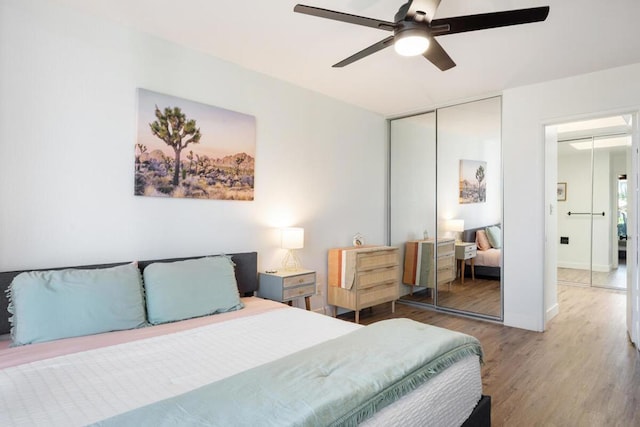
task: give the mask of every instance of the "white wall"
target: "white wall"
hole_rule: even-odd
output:
[[[546,308],[544,294],[557,292],[556,282],[544,282],[545,217],[549,212],[549,207],[545,205],[545,164],[544,125],[621,112],[637,111],[640,107],[640,64],[627,66],[550,82],[507,90],[503,91],[503,152],[504,174],[504,243],[505,247],[504,258],[504,321],[506,325],[540,331],[544,329]]]
[[[361,232],[369,243],[385,243],[386,123],[383,117],[213,58],[43,0],[29,1],[8,0],[0,2],[0,270],[33,268],[258,250],[260,269],[277,267],[284,252],[279,247],[278,226],[293,225],[305,227],[305,248],[298,253],[305,267],[317,270],[320,284],[326,285],[326,252],[329,247],[349,245],[355,232]],[[257,122],[255,202],[133,197],[136,90],[140,87],[256,116]],[[323,306],[322,297],[313,299],[314,308]]]

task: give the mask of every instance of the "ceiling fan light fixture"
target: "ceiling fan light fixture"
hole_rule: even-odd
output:
[[[411,30],[407,30],[397,34],[394,44],[394,49],[399,55],[406,56],[414,56],[421,55],[428,49],[430,41],[426,34],[422,31],[413,29]]]

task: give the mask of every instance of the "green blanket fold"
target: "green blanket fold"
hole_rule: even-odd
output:
[[[393,319],[375,323],[340,337],[183,394],[112,417],[97,424],[105,426],[179,426],[190,425],[215,426],[355,426],[379,410],[402,397],[459,360],[470,355],[483,356],[478,340],[470,336],[406,319]]]

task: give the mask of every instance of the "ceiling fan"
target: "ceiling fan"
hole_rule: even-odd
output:
[[[547,6],[437,19],[433,19],[441,0],[409,0],[395,13],[394,22],[384,21],[320,8],[298,4],[294,8],[294,12],[370,27],[393,32],[390,36],[333,65],[333,67],[343,67],[392,45],[399,54],[407,56],[422,55],[442,71],[455,67],[455,63],[434,37],[445,35],[542,21],[547,18],[550,8]]]

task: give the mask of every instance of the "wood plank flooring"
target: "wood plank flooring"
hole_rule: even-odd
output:
[[[622,289],[626,289],[627,276],[625,264],[621,263],[618,268],[615,269],[608,272],[602,272],[594,271],[591,277],[591,271],[582,269],[560,268],[557,269],[557,279],[559,283],[571,284],[575,284],[587,286],[592,282],[594,286]]]
[[[601,289],[559,285],[560,313],[552,320],[546,333],[538,333],[487,322],[417,308],[403,304],[396,304],[396,313],[392,315],[390,303],[360,312],[360,323],[367,324],[391,317],[405,317],[473,335],[481,341],[485,354],[482,374],[484,393],[492,396],[492,426],[640,426],[640,358],[637,351],[629,342],[626,331],[626,296],[623,292]],[[353,320],[353,313],[347,313],[340,318]]]
[[[499,318],[501,315],[501,302],[500,281],[492,279],[485,279],[477,277],[474,281],[470,278],[466,278],[463,284],[458,276],[450,285],[445,284],[440,286],[440,290],[438,294],[438,302],[439,306],[483,314]],[[402,296],[402,300],[414,301],[429,304],[433,304],[432,292],[428,293],[425,287],[418,291],[414,291],[413,295],[406,295]]]

